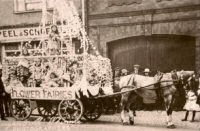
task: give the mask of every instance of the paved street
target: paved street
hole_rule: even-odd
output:
[[[120,120],[119,114],[111,115],[104,115],[98,120],[94,122],[85,122],[78,124],[53,123],[49,122],[27,121],[20,122],[22,121],[16,121],[12,118],[9,118],[9,122],[3,121],[0,122],[0,131],[57,131],[72,131],[70,130],[77,131],[120,131],[124,130],[129,131],[161,131],[170,130],[165,127],[165,112],[157,111],[139,111],[137,112],[137,116],[135,119],[135,125],[133,126],[125,126],[121,125]],[[174,112],[173,116],[174,120],[175,125],[176,124],[177,128],[172,130],[177,131],[185,131],[200,130],[200,113],[198,113],[196,117],[196,121],[192,123],[188,121],[186,122],[182,122],[181,120],[182,116],[183,118],[184,112]]]

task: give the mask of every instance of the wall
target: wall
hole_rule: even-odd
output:
[[[14,13],[14,1],[12,0],[1,0],[0,3],[0,19],[1,17],[0,23],[0,27],[2,28],[6,26],[20,26],[34,24],[39,23],[41,19],[41,12],[25,13]]]
[[[0,0],[0,28],[10,27],[14,26],[15,27],[20,27],[36,25],[41,22],[41,11],[32,12],[28,12],[16,13],[14,11],[14,0]],[[76,6],[80,13],[81,9],[81,5],[80,0],[72,0],[75,1]]]
[[[103,56],[108,56],[107,45],[108,42],[129,37],[136,36],[158,34],[170,34],[185,35],[194,36],[196,39],[196,68],[200,70],[200,6],[200,0],[88,0],[88,22],[89,34],[91,39],[98,48]],[[12,28],[12,26],[17,27],[32,26],[39,23],[41,19],[41,12],[23,13],[14,13],[14,4],[13,0],[0,0],[0,28]],[[80,8],[80,1],[79,6]]]
[[[195,5],[199,5],[200,3],[200,1],[198,0],[89,0],[90,6],[89,4],[90,10],[90,14],[94,15],[95,14],[103,14],[121,12],[139,11],[142,10],[159,9],[175,7],[186,6]]]
[[[108,42],[129,37],[138,36],[150,36],[154,34],[164,34],[185,35],[192,36],[196,38],[196,69],[200,71],[200,44],[199,40],[200,36],[200,1],[198,0],[152,0],[123,0],[123,2],[119,0],[90,0],[89,17],[89,32],[90,38],[94,41],[95,45],[99,48],[101,54],[108,57],[107,44]]]

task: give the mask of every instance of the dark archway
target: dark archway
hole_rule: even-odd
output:
[[[151,36],[140,36],[127,38],[114,41],[107,43],[108,49],[108,55],[111,60],[112,64],[113,67],[117,67],[129,69],[127,70],[132,71],[134,63],[135,64],[139,64],[142,68],[148,67],[155,70],[159,70],[163,72],[168,72],[174,69],[181,70],[181,69],[188,70],[195,70],[195,38],[193,37],[188,36],[170,35],[155,35]]]

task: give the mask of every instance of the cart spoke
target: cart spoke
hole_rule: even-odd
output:
[[[39,114],[44,117],[48,117],[46,116],[52,117],[56,115],[58,110],[57,109],[56,104],[57,106],[56,102],[52,101],[54,102],[49,102],[45,100],[41,101],[38,101],[37,104],[39,105],[38,110]]]
[[[30,107],[30,104],[28,100],[18,99],[14,100],[16,99],[12,100],[11,105],[12,109],[12,113],[13,117],[17,119],[18,120],[23,120],[27,119],[30,115],[32,111]]]
[[[76,99],[74,100],[64,100],[60,102],[59,107],[59,116],[65,121],[76,121],[80,119],[83,113],[83,106],[80,100]]]

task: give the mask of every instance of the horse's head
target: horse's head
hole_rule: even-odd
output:
[[[186,90],[191,90],[196,93],[197,93],[197,92],[199,88],[199,76],[198,76],[194,74],[188,78],[187,82],[187,86]]]
[[[183,86],[184,89],[189,90],[191,86],[192,82],[193,84],[193,79],[195,74],[194,71],[185,71],[181,70],[183,71],[178,71],[177,74],[180,85]]]
[[[182,71],[177,71],[178,78],[183,81],[187,80],[186,81],[189,79],[187,78],[189,78],[194,75],[194,71],[188,71],[180,70]]]

